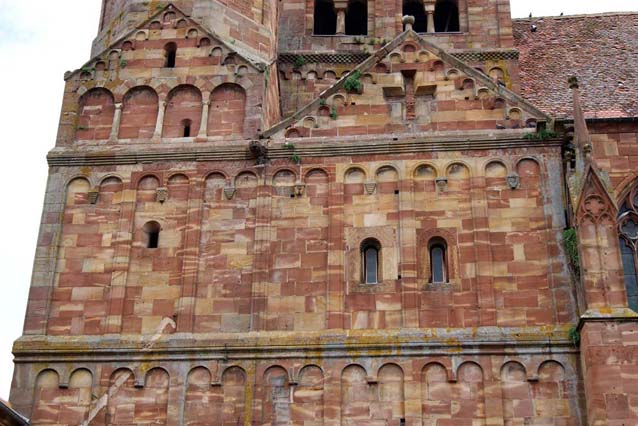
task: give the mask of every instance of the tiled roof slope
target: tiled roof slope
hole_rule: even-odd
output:
[[[579,80],[586,118],[638,117],[638,12],[525,19],[514,20],[514,33],[516,46],[520,52],[520,59],[522,95],[543,111],[558,117],[571,117],[571,95],[567,81],[570,76],[577,76]],[[536,33],[530,30],[532,23],[538,27]]]

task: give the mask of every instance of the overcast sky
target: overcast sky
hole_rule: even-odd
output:
[[[0,211],[0,223],[4,224],[0,247],[0,269],[4,288],[0,302],[0,397],[8,399],[13,368],[11,350],[12,342],[21,335],[35,247],[47,174],[46,153],[54,144],[62,96],[64,71],[81,67],[89,58],[91,42],[97,31],[101,0],[0,0],[0,56],[4,65],[0,67],[0,79],[3,83],[0,106],[0,121],[3,163],[0,172],[2,207]],[[575,0],[512,0],[513,17],[527,17],[530,12],[535,16],[637,10],[636,0],[609,0],[602,2]]]

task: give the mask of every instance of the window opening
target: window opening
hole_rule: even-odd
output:
[[[145,224],[143,228],[144,232],[146,236],[146,247],[150,249],[154,249],[159,247],[159,238],[161,229],[159,223],[155,221],[152,221]]]
[[[337,18],[333,0],[315,0],[314,19],[314,35],[336,35],[336,24]]]
[[[403,16],[412,16],[415,18],[415,22],[413,26],[413,30],[418,33],[425,33],[427,30],[427,19],[422,1],[418,0],[403,0]]]
[[[191,135],[191,130],[192,122],[190,119],[186,119],[182,121],[183,135],[183,137],[190,137]]]
[[[618,228],[620,236],[620,248],[629,308],[638,313],[638,186],[630,192],[628,199],[621,208],[618,220]]]
[[[447,270],[446,247],[444,242],[439,239],[435,239],[430,245],[429,249],[430,255],[431,279],[431,283],[438,284],[447,283]]]
[[[346,35],[367,35],[368,14],[367,5],[367,1],[363,0],[350,0],[346,14],[345,28],[346,26]]]
[[[369,239],[364,241],[361,246],[363,273],[362,282],[366,284],[379,284],[380,245],[379,242],[373,239]]]
[[[164,67],[167,68],[175,68],[176,64],[176,60],[177,46],[175,43],[171,42],[172,43],[168,43],[165,47],[165,63]]]
[[[459,11],[455,2],[450,0],[445,0],[437,2],[434,14],[435,30],[437,32],[456,32],[460,31],[459,18]]]

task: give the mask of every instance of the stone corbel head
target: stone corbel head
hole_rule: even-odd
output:
[[[518,188],[520,184],[520,176],[516,173],[512,173],[507,176],[507,182],[511,189],[513,189],[513,190]]]
[[[446,190],[448,181],[447,177],[437,177],[435,181],[437,187],[440,192],[444,192]]]

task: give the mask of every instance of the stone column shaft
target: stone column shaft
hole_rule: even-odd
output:
[[[159,108],[158,113],[156,125],[153,137],[153,139],[156,139],[161,138],[163,129],[164,118],[166,107],[166,102],[162,100],[159,104]]]
[[[199,138],[203,138],[207,137],[207,133],[208,117],[209,113],[210,101],[204,101],[203,104],[201,120],[199,132],[198,136]]]
[[[110,141],[114,141],[118,139],[120,126],[121,122],[123,103],[115,103],[115,110],[110,137]]]

